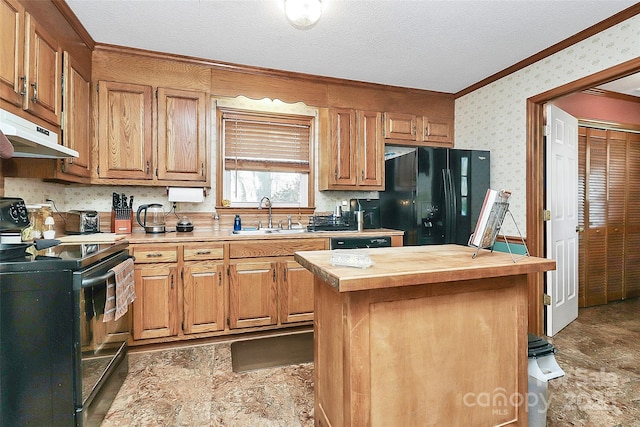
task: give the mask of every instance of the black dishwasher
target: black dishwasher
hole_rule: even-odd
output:
[[[362,236],[356,237],[350,236],[352,237],[335,237],[330,239],[330,249],[353,249],[372,248],[391,247],[391,236],[386,236],[364,237]]]

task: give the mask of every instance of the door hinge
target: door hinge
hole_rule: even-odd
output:
[[[551,211],[549,210],[543,210],[543,221],[550,221],[551,219]]]
[[[549,136],[551,133],[551,126],[549,125],[545,125],[543,128],[543,132],[544,136]]]
[[[544,295],[543,293],[543,305],[551,305],[551,296],[545,293]]]

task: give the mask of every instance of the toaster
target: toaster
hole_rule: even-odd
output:
[[[67,213],[65,231],[70,234],[83,234],[96,233],[100,232],[100,221],[98,212],[94,210],[72,210]]]

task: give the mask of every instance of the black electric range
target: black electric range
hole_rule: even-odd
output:
[[[127,342],[129,334],[109,334],[105,331],[116,330],[118,320],[103,321],[108,287],[115,282],[113,269],[130,258],[127,240],[113,243],[62,243],[39,251],[33,243],[0,244],[0,425],[43,425],[79,427],[99,426],[128,372]],[[25,204],[21,198],[0,198],[0,232],[19,232],[29,225]]]

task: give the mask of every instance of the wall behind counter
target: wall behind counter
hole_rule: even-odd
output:
[[[38,179],[22,178],[5,178],[5,197],[20,197],[24,199],[26,204],[32,204],[43,203],[46,198],[52,199],[61,212],[76,209],[91,209],[100,212],[107,212],[111,210],[112,193],[124,193],[128,196],[134,195],[134,209],[143,204],[154,203],[162,203],[168,212],[170,203],[167,201],[166,187],[118,186],[109,186],[95,185],[91,186],[76,184],[67,185],[54,183],[44,182]],[[316,191],[315,195],[316,207],[317,212],[333,211],[336,203],[353,198],[378,198],[378,192]],[[213,188],[209,194],[202,203],[179,203],[177,207],[179,212],[211,212],[215,210],[215,191]]]

